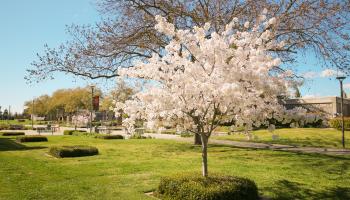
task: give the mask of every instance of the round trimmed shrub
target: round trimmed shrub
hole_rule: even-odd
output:
[[[250,200],[255,200],[259,199],[257,186],[254,181],[244,178],[232,176],[227,176],[213,175],[206,178],[199,175],[182,175],[178,176],[166,177],[162,177],[156,193],[161,199],[184,200]]]
[[[16,142],[17,141],[22,143],[23,142],[46,142],[48,141],[47,137],[43,136],[20,136],[16,138]]]
[[[52,156],[60,158],[69,157],[76,157],[91,156],[96,155],[98,154],[98,150],[96,147],[88,146],[79,145],[75,146],[70,146],[50,147],[49,152]]]
[[[72,135],[74,131],[75,130],[64,130],[63,134],[66,135]]]
[[[23,132],[0,132],[0,135],[5,136],[16,136],[25,135],[25,133]]]
[[[104,139],[123,139],[125,138],[121,135],[96,135],[95,138]]]

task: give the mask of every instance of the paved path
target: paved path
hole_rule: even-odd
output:
[[[314,153],[330,155],[350,155],[350,149],[339,149],[329,148],[307,147],[298,147],[289,145],[273,144],[260,143],[248,142],[235,141],[223,140],[218,140],[210,139],[209,144],[224,145],[235,147],[245,148],[262,149],[266,149],[284,151],[294,152],[309,153]],[[159,139],[167,139],[181,141],[189,142],[193,142],[193,138],[183,138],[178,135],[165,134],[145,133],[144,135]],[[61,127],[59,131],[53,133],[53,135],[63,135],[63,130],[71,130],[74,128]],[[25,135],[38,135],[38,131],[28,130],[18,132],[25,132]],[[120,131],[111,131],[113,135],[117,134],[125,136],[128,138],[124,131],[118,130]],[[44,132],[46,133],[41,133],[41,135],[52,135],[51,132]],[[88,130],[86,129],[80,129],[83,130]]]
[[[307,147],[298,147],[289,145],[273,144],[260,143],[248,142],[233,141],[225,140],[218,140],[210,139],[209,142],[210,144],[219,145],[225,145],[235,147],[245,148],[262,149],[266,149],[284,151],[294,152],[309,153],[314,153],[330,155],[350,155],[350,149],[339,149],[329,148]],[[157,135],[162,135],[161,139],[174,139],[180,141],[193,142],[193,138],[182,138],[177,135],[173,135],[163,136],[168,134],[146,134],[156,138],[161,138]]]
[[[350,149],[340,149],[328,148],[308,147],[299,147],[287,145],[273,144],[258,143],[248,142],[231,141],[225,140],[211,140],[210,143],[213,144],[226,145],[230,146],[247,148],[262,149],[267,149],[285,151],[295,152],[308,153],[314,153],[332,155],[350,155]]]

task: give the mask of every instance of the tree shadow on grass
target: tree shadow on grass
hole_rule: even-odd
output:
[[[304,199],[310,199],[317,200],[322,199],[322,200],[326,199],[333,200],[341,200],[350,199],[350,187],[336,187],[328,188],[324,190],[320,191],[316,191],[308,189],[305,185],[296,182],[292,182],[284,179],[282,180],[277,181],[274,187],[264,188],[268,190],[273,193],[273,197],[270,199],[279,200]]]
[[[320,158],[326,159],[324,158],[333,159],[348,161],[350,160],[350,155],[335,155],[320,153],[314,153],[295,151],[282,150],[276,149],[266,148],[262,148],[242,147],[238,147],[229,145],[221,144],[209,144],[208,147],[209,151],[211,147],[212,148],[216,148],[227,147],[219,150],[215,150],[215,151],[220,152],[225,152],[237,150],[254,151],[269,151],[284,152],[287,154],[272,154],[268,156],[282,157],[285,156],[289,157],[290,155],[291,154],[303,156],[310,156],[313,158]]]
[[[33,147],[29,147],[22,144],[16,142],[12,139],[8,138],[0,138],[0,151],[7,151],[24,150],[28,150],[39,149],[48,148],[46,147],[41,146]]]

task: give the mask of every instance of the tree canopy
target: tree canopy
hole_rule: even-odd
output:
[[[129,116],[122,121],[131,133],[135,132],[136,122],[143,119],[149,128],[159,127],[160,122],[182,120],[185,129],[201,136],[202,148],[203,176],[208,176],[207,161],[207,148],[208,140],[215,128],[223,122],[235,121],[235,127],[244,127],[246,131],[250,131],[253,127],[268,126],[271,131],[275,126],[270,122],[272,118],[283,123],[289,123],[293,121],[310,122],[316,119],[314,115],[308,116],[305,109],[297,108],[287,111],[279,101],[279,96],[285,96],[294,84],[290,77],[294,73],[274,70],[280,66],[282,61],[268,50],[278,47],[284,48],[285,42],[273,39],[274,33],[273,27],[278,23],[276,18],[266,19],[267,10],[263,10],[263,15],[258,16],[255,23],[246,22],[241,32],[234,27],[240,26],[238,18],[233,18],[223,31],[217,32],[211,29],[212,25],[208,23],[201,27],[195,26],[192,30],[176,29],[174,24],[168,22],[162,16],[156,16],[157,23],[155,27],[159,32],[169,38],[169,42],[165,47],[163,57],[155,53],[145,62],[139,61],[135,67],[120,70],[120,75],[127,78],[142,79],[152,82],[136,93],[133,98],[124,102],[117,102],[115,111],[123,110]]]
[[[111,78],[117,76],[120,68],[133,67],[135,60],[145,60],[151,57],[153,52],[162,56],[164,48],[169,40],[154,29],[155,22],[154,18],[157,14],[163,16],[177,28],[184,29],[189,29],[195,26],[202,26],[208,22],[212,25],[212,29],[219,32],[225,29],[225,25],[229,23],[236,16],[241,24],[247,22],[254,23],[261,12],[265,7],[268,11],[267,18],[275,17],[278,21],[274,29],[273,39],[277,41],[285,41],[285,45],[268,50],[277,53],[283,62],[288,64],[293,63],[299,54],[305,52],[312,52],[326,65],[338,67],[348,72],[350,56],[349,34],[350,30],[349,16],[350,4],[348,0],[343,1],[333,0],[316,0],[312,1],[306,0],[264,0],[258,1],[248,0],[244,1],[234,0],[108,0],[101,0],[96,4],[103,20],[93,25],[74,25],[68,26],[68,33],[72,36],[72,40],[64,42],[57,48],[50,47],[45,44],[45,52],[38,55],[38,59],[34,61],[28,71],[26,79],[30,81],[40,81],[46,79],[53,78],[56,72],[61,72],[93,79],[100,78]],[[241,29],[243,25],[236,28]]]
[[[82,88],[78,87],[73,89],[61,89],[54,92],[51,96],[47,95],[43,95],[32,100],[25,102],[26,109],[25,109],[24,113],[31,114],[40,115],[38,116],[56,115],[60,112],[60,115],[69,114],[75,113],[77,110],[84,109],[91,109],[91,91],[89,87]],[[98,88],[95,95],[102,95],[102,93]]]

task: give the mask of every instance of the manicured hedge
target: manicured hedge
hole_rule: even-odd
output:
[[[104,139],[123,139],[125,138],[121,135],[96,135],[95,138]]]
[[[330,120],[329,119],[329,123],[330,127],[338,129],[341,129],[342,119],[340,118],[334,118]],[[350,118],[346,117],[348,118],[344,118],[344,127],[346,130],[350,130]]]
[[[83,130],[64,130],[63,134],[66,135],[74,135],[75,132],[81,133],[85,133],[87,131]]]
[[[70,146],[52,147],[49,149],[49,153],[53,156],[60,158],[69,157],[75,157],[90,156],[97,155],[98,153],[98,149],[94,147],[90,146],[81,146],[77,145],[79,146]]]
[[[245,178],[230,176],[222,176],[216,175],[205,178],[200,175],[176,175],[178,176],[166,177],[162,177],[159,186],[155,194],[162,199],[183,200],[183,199],[190,200],[255,200],[259,199],[257,186],[253,181]]]
[[[5,136],[16,136],[25,135],[25,133],[23,132],[0,132],[0,135]]]
[[[9,130],[10,129],[10,125],[6,124],[0,124],[0,130]]]
[[[47,137],[43,136],[20,136],[15,139],[19,142],[43,142],[48,141]]]
[[[195,136],[191,133],[187,132],[183,132],[183,134],[182,132],[180,136],[183,137],[190,137]]]
[[[138,133],[135,133],[131,135],[129,139],[152,139],[152,137],[150,136],[144,136]]]
[[[71,135],[76,136],[80,136],[95,137],[97,134],[98,136],[98,133],[92,132],[91,133],[89,132],[84,131],[86,132],[76,131]]]

